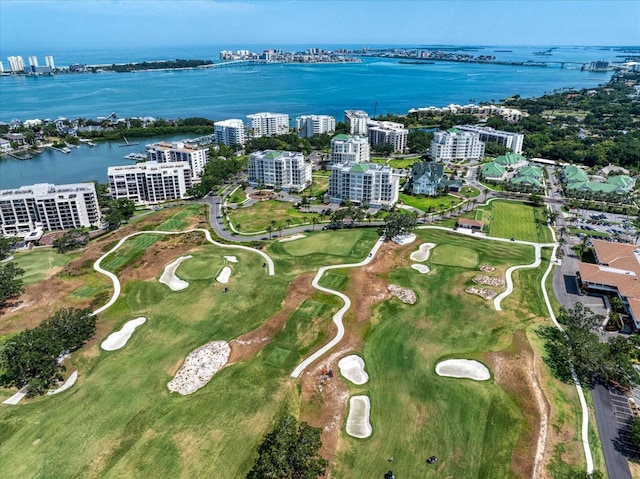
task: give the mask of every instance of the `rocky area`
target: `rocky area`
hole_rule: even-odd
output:
[[[478,295],[485,299],[490,300],[494,298],[497,294],[495,291],[483,288],[475,287],[470,287],[466,289],[465,288],[465,292]]]
[[[504,287],[506,283],[504,279],[502,278],[485,275],[477,275],[472,278],[473,282],[477,284],[498,287]]]
[[[399,299],[404,303],[409,304],[414,304],[416,301],[416,296],[414,292],[410,289],[402,288],[396,285],[390,284],[388,286],[388,290],[391,294]]]
[[[489,273],[495,271],[495,267],[484,264],[480,264],[479,267],[480,271],[487,273]]]

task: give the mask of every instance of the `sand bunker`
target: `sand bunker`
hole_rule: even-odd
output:
[[[349,414],[347,420],[346,427],[346,431],[350,436],[358,438],[366,438],[371,436],[372,432],[372,427],[369,420],[370,412],[370,400],[368,396],[362,395],[350,397],[350,401]]]
[[[189,283],[180,279],[175,275],[175,271],[182,262],[193,257],[190,255],[186,256],[180,257],[173,262],[166,266],[160,279],[160,283],[166,284],[171,290],[175,291],[179,291],[185,289],[189,286]]]
[[[224,256],[224,259],[231,263],[237,263],[238,261],[237,257],[235,256]]]
[[[305,238],[306,236],[302,234],[296,234],[294,235],[280,239],[279,242],[284,242],[293,241],[298,239]]]
[[[57,394],[66,390],[73,386],[77,380],[78,376],[78,372],[74,371],[60,387],[47,393],[48,395],[52,395]]]
[[[430,272],[430,268],[428,266],[420,264],[414,264],[410,267],[418,271],[423,274],[429,273]]]
[[[101,344],[102,350],[111,351],[117,350],[125,346],[128,341],[137,327],[145,323],[147,319],[144,317],[139,317],[124,324],[121,330],[110,334]]]
[[[225,266],[222,270],[221,272],[216,279],[219,283],[228,283],[231,273],[231,268],[227,266]]]
[[[402,288],[396,285],[390,284],[387,288],[391,293],[391,294],[399,299],[403,302],[409,304],[414,304],[416,301],[416,295],[412,290],[408,289]]]
[[[230,345],[225,341],[213,341],[202,346],[189,353],[183,364],[174,377],[167,385],[168,389],[173,392],[177,392],[183,395],[189,395],[206,385],[214,375],[218,371],[227,363],[230,353]]]
[[[394,242],[401,245],[412,243],[417,238],[415,234],[411,233],[412,234],[402,235],[398,235],[393,237],[392,240]]]
[[[342,376],[356,385],[361,385],[368,382],[369,377],[365,370],[365,364],[362,358],[356,355],[349,355],[339,360],[338,365]]]
[[[465,292],[472,294],[475,294],[482,297],[484,299],[485,299],[489,300],[494,298],[497,294],[497,292],[492,290],[483,288],[475,287],[470,287],[465,289]]]
[[[418,250],[410,254],[410,259],[413,261],[422,262],[428,259],[430,254],[430,250],[436,246],[434,243],[424,243],[420,245]]]
[[[487,367],[475,360],[459,359],[450,359],[438,363],[435,369],[436,373],[440,376],[459,378],[466,378],[478,381],[482,381],[490,379],[490,373]]]

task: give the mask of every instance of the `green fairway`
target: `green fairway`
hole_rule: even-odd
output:
[[[79,257],[79,253],[73,252],[63,254],[59,254],[52,248],[40,248],[29,251],[21,251],[13,253],[15,265],[26,271],[22,277],[25,285],[37,283],[49,277],[59,271],[75,258]]]
[[[432,251],[429,260],[435,264],[450,266],[458,266],[466,268],[475,268],[478,264],[478,254],[473,250],[468,248],[446,244],[442,244],[435,247]]]
[[[381,304],[374,315],[363,352],[370,382],[362,386],[349,386],[350,394],[368,394],[371,400],[372,437],[361,440],[344,435],[332,478],[378,477],[391,468],[398,477],[451,477],[516,478],[509,466],[519,436],[525,425],[516,399],[493,381],[480,382],[436,376],[434,368],[444,358],[465,358],[485,361],[485,353],[506,348],[511,342],[512,332],[523,326],[514,326],[511,314],[497,314],[489,302],[459,295],[458,289],[464,285],[468,276],[455,265],[439,264],[436,274],[418,275],[412,269],[402,268],[391,271],[389,279],[392,283],[412,289],[418,293],[418,302],[411,306],[392,300]],[[437,244],[430,259],[438,259],[438,251],[462,251],[464,256],[499,267],[533,261],[533,249],[529,247],[468,239],[430,230],[418,230],[420,240]],[[432,455],[438,456],[438,464],[428,466],[424,460]],[[386,461],[391,455],[394,459],[392,466]]]
[[[232,224],[236,225],[240,225],[240,231],[244,233],[261,232],[265,231],[275,220],[275,226],[273,231],[277,234],[277,227],[281,226],[285,229],[288,225],[287,220],[291,221],[291,225],[302,224],[310,224],[314,213],[304,213],[297,210],[292,203],[273,200],[260,201],[249,207],[233,209],[228,209],[228,215]]]
[[[197,255],[182,262],[176,271],[176,275],[180,278],[186,280],[203,280],[215,278],[219,273],[225,263],[222,253],[218,256],[212,255]]]
[[[295,256],[304,256],[319,253],[329,254],[341,256],[348,254],[351,250],[365,233],[365,230],[359,229],[346,229],[348,230],[328,231],[320,231],[297,240],[283,243],[283,247],[288,254]]]
[[[543,215],[544,207],[534,207],[530,205],[512,201],[492,201],[490,204],[490,222],[488,230],[488,234],[495,237],[510,238],[527,241],[548,243],[552,241],[551,233],[546,225]]]

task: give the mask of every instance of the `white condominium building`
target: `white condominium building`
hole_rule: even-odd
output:
[[[9,64],[11,72],[23,72],[25,68],[25,64],[23,58],[20,56],[9,56],[8,59]]]
[[[376,121],[370,120],[367,125],[369,142],[370,146],[373,147],[384,143],[393,145],[394,152],[403,151],[407,148],[408,129],[405,129],[403,124],[389,121]]]
[[[51,55],[46,55],[45,58],[45,64],[53,70],[55,69],[55,65],[53,56]]]
[[[291,191],[300,192],[310,185],[312,181],[312,166],[310,162],[305,161],[303,153],[296,152],[267,150],[251,153],[248,168],[248,180],[250,185],[254,187],[262,184],[266,187]]]
[[[149,160],[160,163],[173,162],[187,162],[191,169],[191,177],[194,179],[199,179],[203,171],[205,166],[208,162],[208,149],[194,146],[188,145],[183,142],[161,142],[147,145],[147,152]]]
[[[94,183],[79,183],[65,185],[43,184],[38,184],[26,186],[11,190],[0,190],[0,230],[3,235],[11,236],[15,235],[24,236],[36,230],[60,230],[85,227],[100,226],[100,215]]]
[[[287,114],[262,112],[250,115],[247,115],[249,132],[251,137],[256,137],[278,135],[289,133],[289,117]]]
[[[478,134],[481,141],[491,141],[507,147],[514,153],[521,154],[524,140],[524,134],[496,130],[490,127],[473,125],[460,125],[455,127],[459,130]]]
[[[374,206],[373,207],[392,206],[397,202],[399,189],[399,176],[395,175],[392,168],[386,165],[371,163],[359,163],[350,162],[331,165],[328,194],[332,203],[340,203],[345,199],[357,204]]]
[[[109,188],[112,197],[118,199],[128,198],[138,205],[159,203],[167,201],[181,199],[187,196],[187,190],[192,186],[191,175],[191,168],[187,162],[170,162],[160,163],[153,161],[149,161],[132,165],[108,167]]]
[[[300,137],[310,137],[316,134],[331,133],[335,132],[335,117],[324,115],[305,115],[296,118],[296,129]]]
[[[355,136],[340,134],[331,139],[331,163],[364,162],[368,162],[370,159],[370,149],[368,139],[362,136]]]
[[[367,135],[367,124],[369,120],[369,116],[365,111],[359,110],[345,110],[345,122],[349,129],[349,133],[353,135]]]
[[[476,133],[461,131],[455,128],[448,129],[450,130],[435,132],[430,146],[429,153],[430,158],[435,161],[462,160],[478,160],[484,156],[485,146],[480,140],[479,135]]]
[[[239,119],[230,119],[214,123],[214,128],[215,142],[219,145],[223,145],[230,146],[238,144],[239,145],[244,145],[246,141],[245,127],[243,121]]]

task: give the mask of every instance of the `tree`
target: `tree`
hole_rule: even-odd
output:
[[[292,415],[286,415],[278,422],[273,430],[264,437],[263,442],[257,447],[258,457],[252,468],[247,475],[247,479],[266,479],[270,478],[279,479],[289,478],[302,479],[314,479],[324,474],[328,462],[317,453],[322,445],[321,438],[321,429],[312,427],[305,422],[299,423]]]
[[[1,261],[8,257],[12,246],[16,243],[16,240],[11,238],[0,235],[0,261]]]
[[[390,239],[396,236],[405,235],[410,233],[415,229],[417,220],[416,216],[411,213],[403,211],[398,211],[385,216],[385,225],[378,230],[379,235],[384,237]]]
[[[632,423],[631,429],[631,433],[630,438],[633,444],[638,448],[640,448],[640,416],[635,416]]]
[[[71,250],[85,246],[89,240],[89,233],[80,229],[73,229],[66,232],[53,240],[53,246],[56,248],[57,252],[61,254]]]
[[[21,277],[24,273],[24,270],[18,267],[12,261],[4,264],[0,264],[0,309],[6,304],[8,300],[14,299],[20,296],[24,291],[23,282]]]
[[[27,395],[31,396],[43,394],[62,379],[63,366],[58,359],[61,355],[78,349],[95,334],[95,328],[97,317],[91,314],[89,308],[83,309],[68,308],[59,310],[50,318],[34,329],[27,329],[7,340],[0,355],[0,365],[4,373],[0,378],[0,385],[20,388],[27,387]]]
[[[540,195],[536,193],[532,193],[529,197],[529,199],[530,203],[534,206],[541,206],[543,203],[543,199]]]

